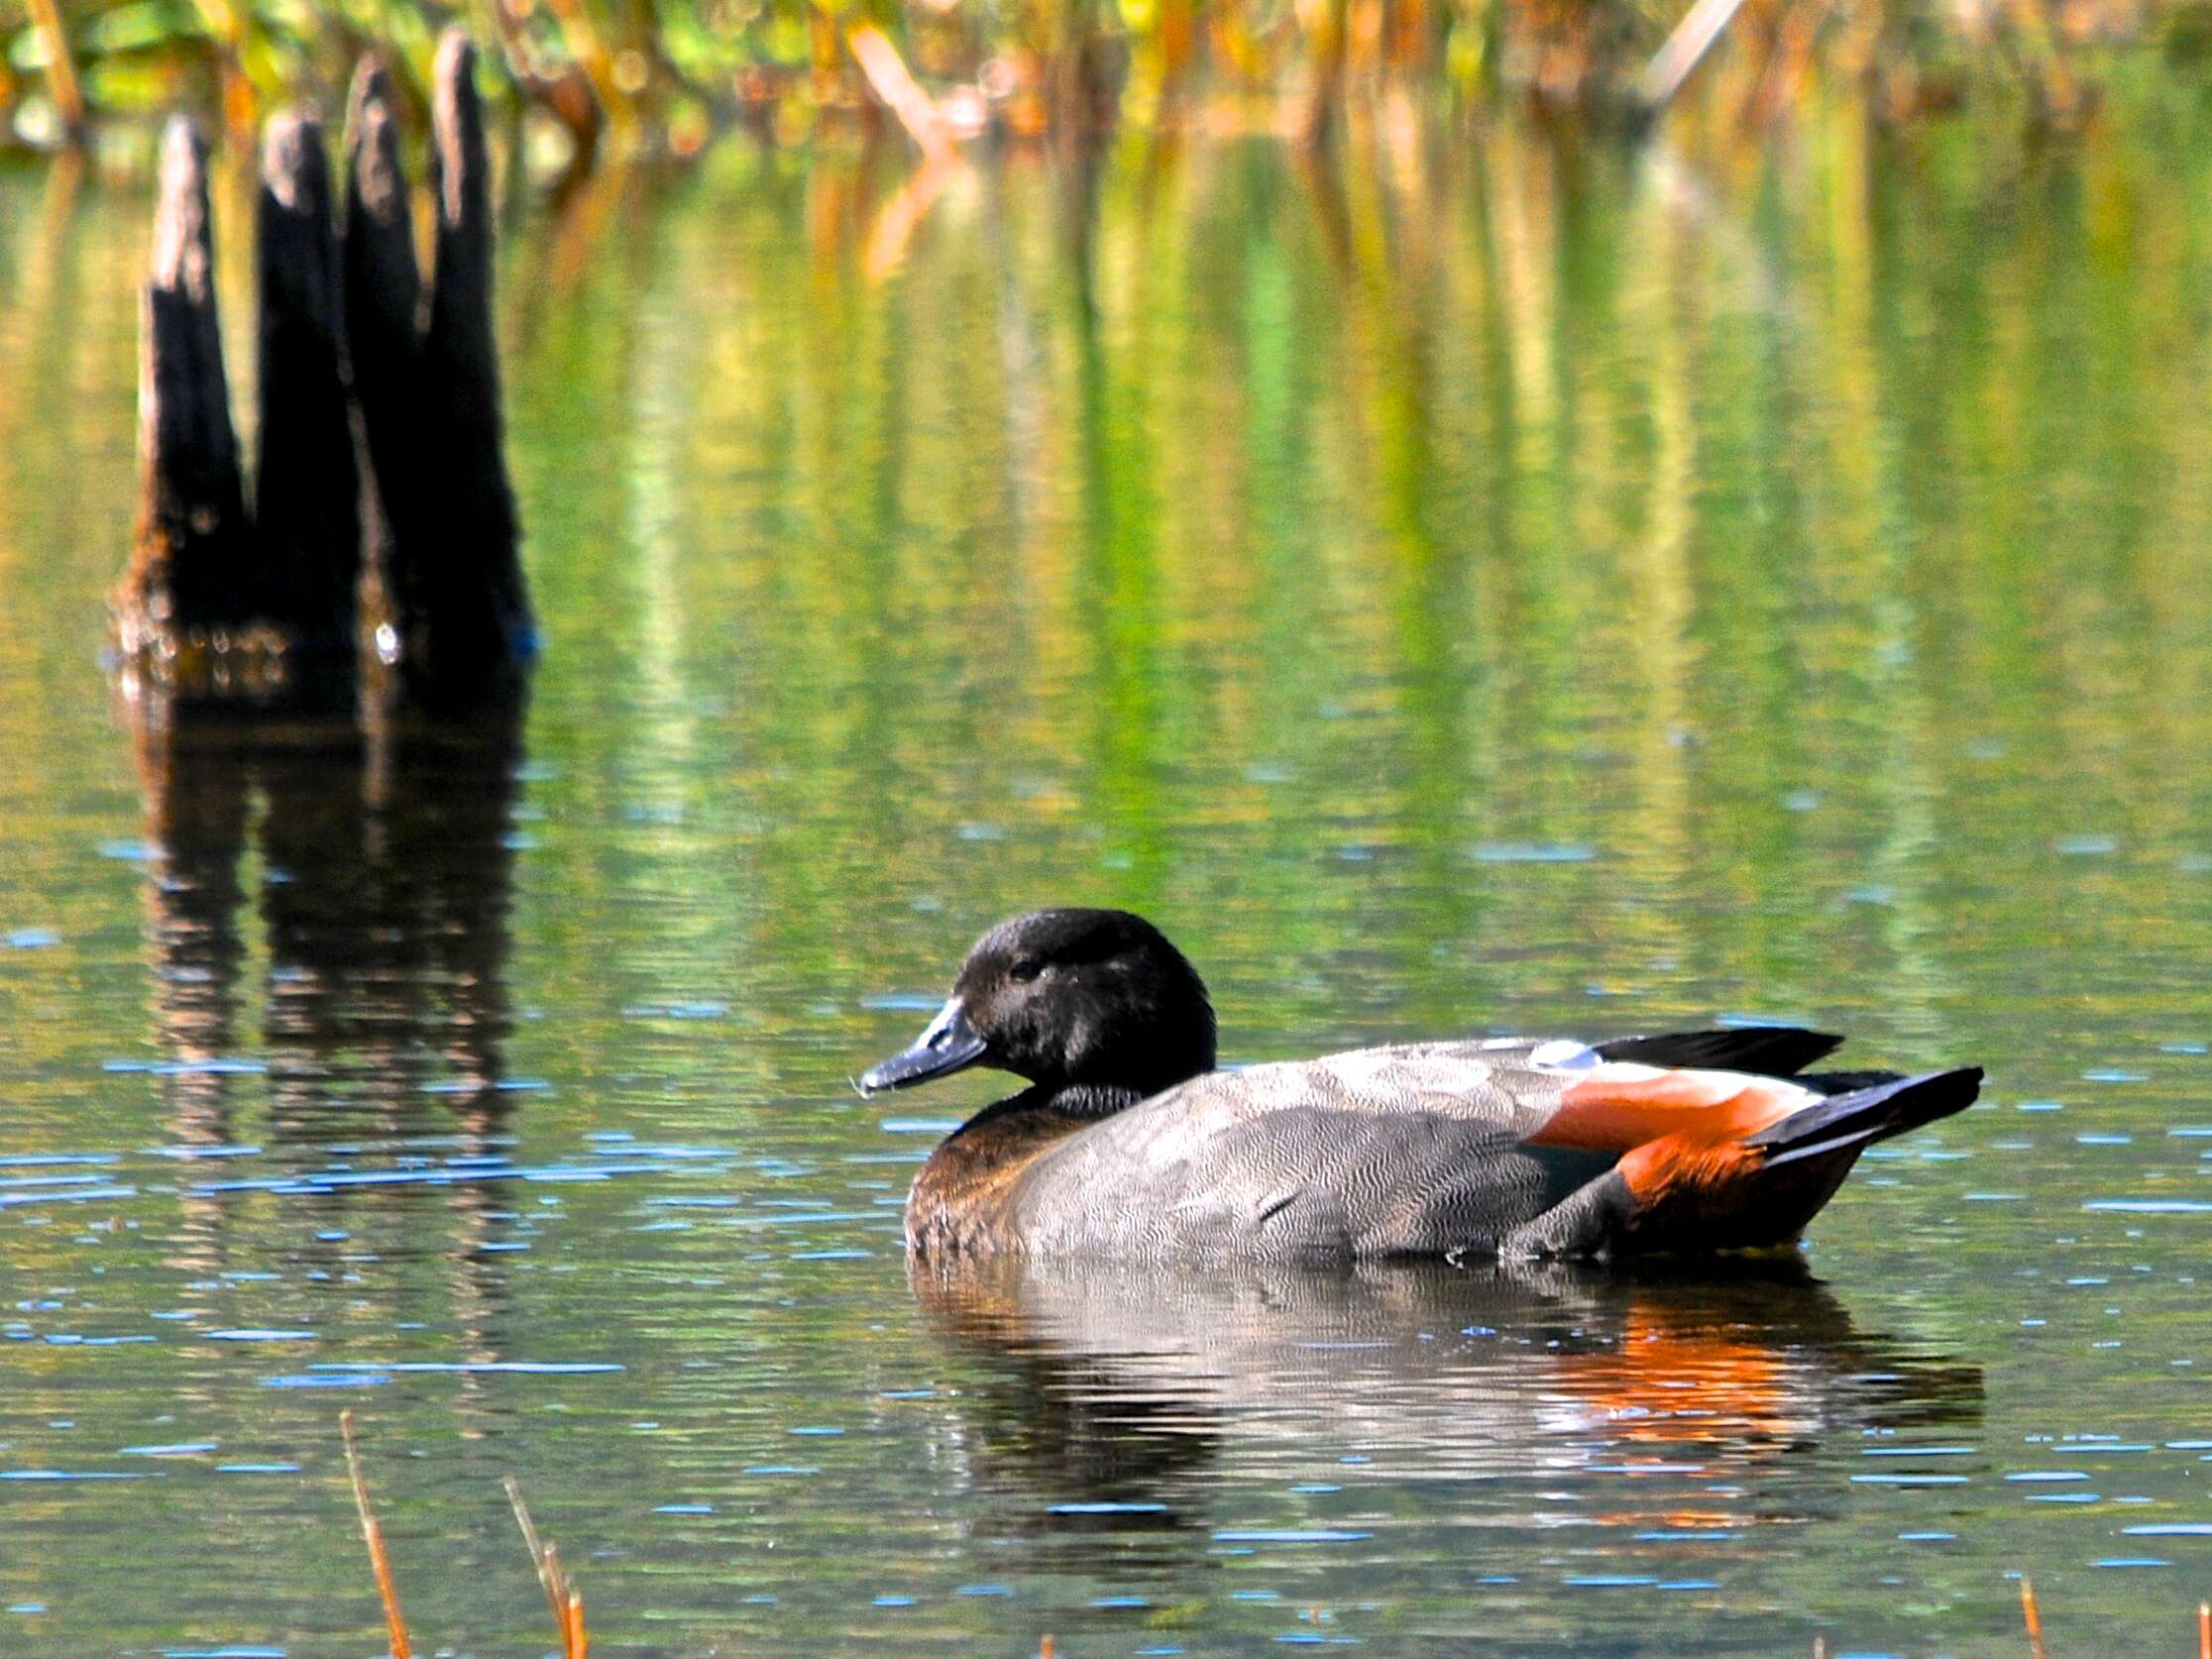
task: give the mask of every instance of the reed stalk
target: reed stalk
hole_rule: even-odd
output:
[[[2040,1611],[2031,1580],[2024,1574],[2020,1580],[2023,1613],[2033,1659],[2048,1659],[2043,1635]]]
[[[501,1482],[529,1552],[563,1645],[563,1659],[586,1659],[588,1646],[582,1594],[568,1582],[554,1546],[543,1541],[517,1483],[511,1475]]]
[[[2077,125],[2094,117],[2100,74],[2129,47],[2146,55],[2190,34],[2196,0],[1999,0],[1963,7],[1919,0],[1044,0],[1013,8],[974,0],[909,0],[866,7],[789,0],[743,8],[666,8],[651,0],[479,0],[473,9],[499,50],[507,97],[567,128],[579,167],[590,165],[608,127],[617,148],[691,159],[718,133],[746,128],[772,143],[840,133],[855,107],[900,121],[930,162],[978,127],[1015,138],[1103,133],[1125,119],[1170,128],[1192,119],[1314,143],[1414,91],[1468,112],[1503,98],[1532,98],[1554,116],[1652,122],[1704,79],[1720,99],[1742,96],[1742,125],[1766,125],[1808,101],[1818,87],[1862,87],[1885,121],[1927,119],[1986,89],[2024,108],[2032,126]],[[91,86],[107,120],[143,118],[213,64],[226,125],[244,133],[265,101],[325,95],[325,65],[362,44],[343,7],[298,7],[289,0],[199,0],[156,12],[168,33],[132,46],[126,74],[103,76],[104,32],[83,27],[73,54],[63,17],[88,22],[129,0],[24,0],[64,131],[82,131]],[[379,0],[389,44],[410,54],[409,78],[422,75],[421,47],[455,9],[444,0]],[[2196,73],[2169,50],[2166,73]]]
[[[59,14],[57,0],[29,0],[29,11],[42,43],[49,86],[59,118],[64,142],[73,147],[82,145],[87,133],[86,105],[67,35]]]
[[[387,1625],[390,1659],[411,1659],[412,1652],[383,1535],[373,1509],[361,1463],[353,1413],[349,1408],[340,1413],[341,1432],[353,1495]]]

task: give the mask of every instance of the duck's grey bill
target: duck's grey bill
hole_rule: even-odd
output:
[[[987,1051],[987,1042],[973,1030],[958,999],[949,1000],[910,1048],[870,1068],[857,1081],[863,1095],[901,1088],[955,1072],[981,1061]]]

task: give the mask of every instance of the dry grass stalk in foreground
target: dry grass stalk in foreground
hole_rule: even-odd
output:
[[[2031,1580],[2024,1574],[2021,1580],[2021,1596],[2024,1617],[2034,1659],[2048,1659],[2043,1637],[2040,1614]]]
[[[2043,1633],[2039,1604],[2030,1579],[2023,1574],[2020,1583],[2023,1616],[2033,1659],[2049,1659]],[[2197,1621],[2198,1659],[2212,1659],[2212,1603],[2200,1603]],[[1825,1636],[1815,1635],[1813,1647],[1813,1659],[1828,1659],[1828,1649]]]
[[[411,1649],[395,1591],[395,1587],[380,1527],[374,1514],[361,1465],[353,1414],[350,1409],[341,1412],[340,1424],[352,1491],[387,1624],[392,1659],[411,1659]]]
[[[516,1480],[509,1475],[502,1484],[533,1560],[559,1633],[562,1639],[564,1659],[586,1659],[587,1643],[581,1593],[568,1584],[554,1547],[542,1542]]]
[[[568,1583],[554,1546],[543,1542],[515,1479],[509,1475],[502,1483],[537,1572],[562,1642],[563,1659],[587,1659],[588,1645],[581,1593]],[[392,1659],[411,1659],[411,1650],[398,1604],[388,1560],[362,1472],[351,1409],[341,1412],[340,1421],[352,1490],[388,1626]],[[2024,1574],[2019,1582],[2023,1615],[2033,1659],[2049,1659],[2043,1635],[2040,1608],[2031,1580]],[[2198,1608],[2198,1659],[2212,1659],[2212,1603],[2203,1603]],[[1055,1659],[1056,1643],[1049,1633],[1041,1638],[1037,1659]],[[1825,1636],[1815,1635],[1813,1659],[1827,1659]]]
[[[515,1480],[509,1476],[502,1482],[551,1607],[564,1659],[587,1659],[588,1645],[582,1594],[569,1584],[553,1547],[542,1541]],[[395,1586],[381,1529],[375,1517],[362,1469],[353,1414],[350,1409],[341,1412],[340,1423],[351,1486],[387,1625],[390,1659],[412,1659],[412,1650],[397,1600]]]

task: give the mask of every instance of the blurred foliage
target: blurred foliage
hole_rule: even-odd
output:
[[[96,123],[184,105],[220,112],[243,131],[266,106],[305,96],[335,108],[353,60],[372,44],[387,50],[419,99],[437,32],[459,22],[487,43],[487,91],[532,117],[545,156],[592,158],[606,142],[687,158],[734,127],[793,144],[834,123],[881,125],[886,105],[913,129],[916,114],[957,137],[1098,131],[1125,121],[1320,136],[1346,102],[1401,87],[1436,95],[1464,114],[1510,96],[1562,117],[1641,117],[1645,65],[1681,19],[1663,0],[0,0],[0,116],[18,143],[50,144]],[[1700,98],[1745,128],[1763,128],[1802,102],[1816,80],[1860,87],[1879,119],[1902,122],[1987,97],[2012,99],[2037,126],[2075,126],[2094,110],[2114,51],[2150,46],[2179,74],[2212,66],[2212,5],[2200,0],[1740,0],[1726,15],[1716,50],[1692,79]],[[863,66],[867,41],[889,42],[890,84]],[[919,83],[924,95],[903,108],[899,88]]]

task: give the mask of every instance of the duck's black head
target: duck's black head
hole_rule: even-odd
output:
[[[1215,1021],[1204,985],[1188,962],[1155,927],[1133,914],[1112,910],[1056,909],[1034,912],[999,924],[974,944],[960,969],[950,998],[913,1046],[869,1070],[857,1081],[864,1094],[903,1087],[979,1064],[1024,1076],[1050,1093],[1081,1092],[1095,1109],[1127,1105],[1212,1068],[1215,1055]]]

